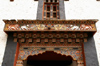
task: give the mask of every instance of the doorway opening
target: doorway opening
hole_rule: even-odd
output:
[[[77,66],[77,65],[76,61],[73,61],[73,58],[71,56],[67,56],[55,53],[56,52],[51,51],[47,51],[42,54],[40,54],[32,56],[28,56],[26,61],[25,59],[23,62],[23,66]]]

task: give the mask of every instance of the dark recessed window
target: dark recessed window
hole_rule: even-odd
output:
[[[49,0],[52,2],[53,2],[53,0]]]
[[[54,5],[53,10],[54,11],[56,11],[56,7]]]
[[[53,17],[56,18],[56,13],[53,13]]]
[[[48,2],[48,0],[45,1]]]
[[[47,11],[50,11],[50,7],[47,7]]]
[[[49,18],[50,17],[50,13],[47,13],[47,17]]]
[[[44,5],[43,15],[43,19],[60,19],[59,12],[59,1],[57,0],[45,0]]]
[[[54,1],[57,2],[57,0]]]

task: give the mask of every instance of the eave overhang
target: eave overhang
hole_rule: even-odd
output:
[[[95,23],[99,20],[95,19],[89,19],[85,20],[3,20],[5,23],[4,31],[7,33],[12,32],[39,32],[37,31],[46,32],[44,31],[49,32],[53,32],[51,31],[58,32],[79,32],[92,33],[92,35],[97,31],[96,28]]]

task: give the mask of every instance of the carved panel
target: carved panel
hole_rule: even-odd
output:
[[[60,30],[61,32],[61,30],[66,31],[73,31],[71,30],[78,31],[85,31],[83,30],[87,31],[91,30],[90,31],[96,30],[95,26],[93,25],[95,24],[6,24],[5,29],[5,31],[28,31],[26,30],[31,31],[41,31],[39,30],[44,31],[52,30],[56,31]],[[49,27],[51,29],[48,29],[48,25]]]
[[[65,55],[68,56],[68,55],[72,56],[74,60],[83,60],[82,49],[81,47],[76,49],[75,47],[75,49],[72,47],[68,47],[64,48],[63,46],[63,48],[55,49],[52,47],[46,47],[46,49],[45,50],[41,50],[42,47],[32,48],[33,47],[26,49],[21,48],[19,52],[18,60],[23,60],[28,59],[26,58],[30,55],[36,55],[41,54],[47,51],[53,51],[59,54]]]

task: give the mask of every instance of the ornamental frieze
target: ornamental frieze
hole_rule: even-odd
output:
[[[32,31],[36,30],[34,31],[42,30],[40,31],[45,30],[54,30],[55,31],[62,30],[66,31],[65,30],[67,31],[70,30],[70,31],[77,30],[75,31],[84,30],[82,31],[86,30],[84,31],[92,30],[90,31],[95,30],[96,30],[95,25],[93,24],[6,24],[5,28],[5,32],[6,30],[17,31],[15,30],[20,31],[25,31],[26,30],[30,31],[34,30]]]
[[[17,20],[19,21],[13,20],[4,20],[5,24],[4,32],[5,31],[96,31],[96,27],[95,24],[97,20]]]
[[[83,60],[82,50],[81,46],[80,48],[76,47],[78,48],[70,47],[63,48],[65,47],[61,48],[57,48],[49,47],[44,48],[40,47],[34,48],[30,47],[32,48],[27,49],[29,48],[25,49],[27,48],[23,49],[20,49],[19,53],[18,60],[23,60],[28,59],[26,58],[30,55],[36,55],[41,54],[47,51],[54,51],[55,53],[68,56],[68,55],[72,56],[74,60]]]

